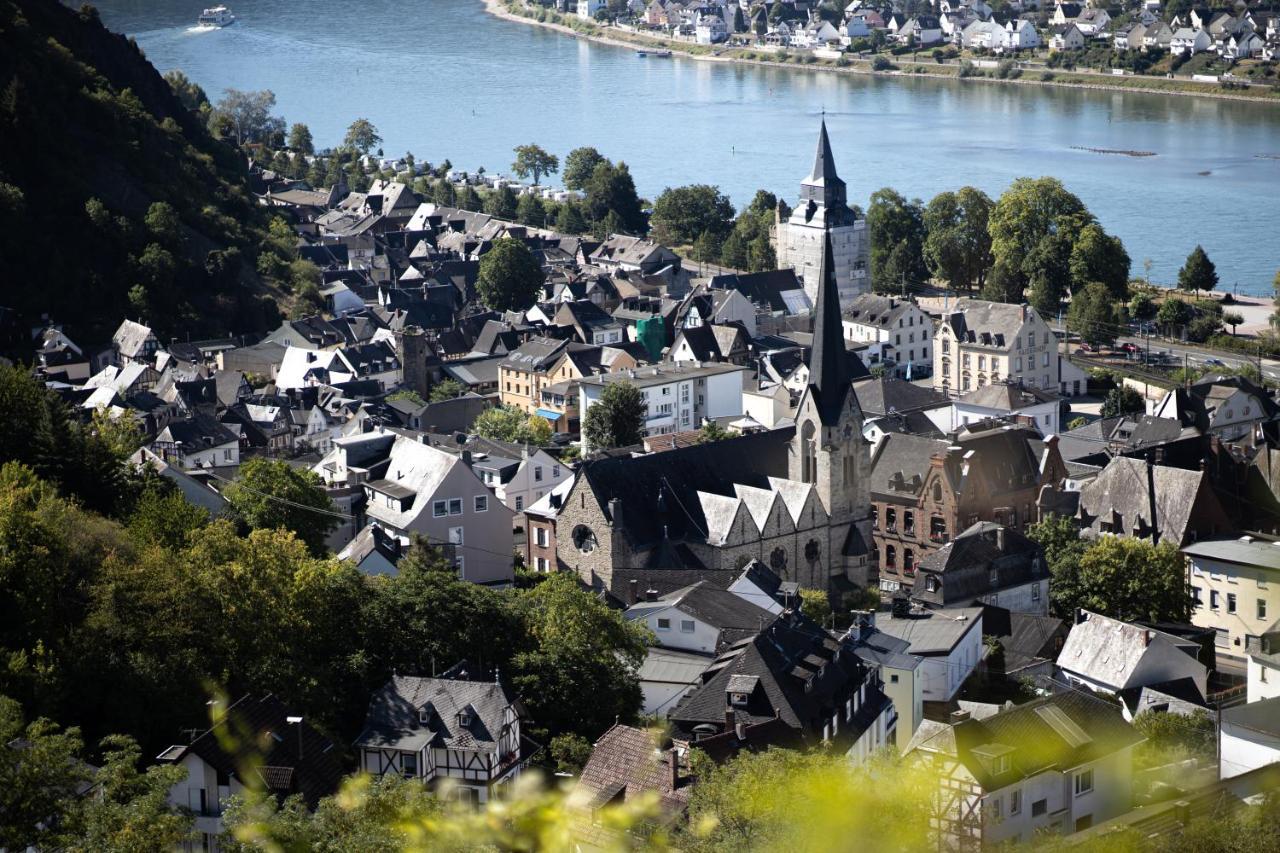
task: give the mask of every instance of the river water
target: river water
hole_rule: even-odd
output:
[[[534,141],[560,156],[583,144],[628,163],[641,193],[651,198],[667,186],[701,182],[718,185],[741,206],[762,186],[793,201],[810,165],[819,116],[825,111],[841,176],[848,182],[850,200],[865,207],[869,193],[886,185],[922,199],[969,183],[995,196],[1017,176],[1055,175],[1080,196],[1108,230],[1122,237],[1140,276],[1148,259],[1153,281],[1171,282],[1188,251],[1201,242],[1218,267],[1222,288],[1266,294],[1280,262],[1280,104],[953,81],[885,78],[739,66],[682,59],[639,59],[631,50],[595,45],[487,14],[478,0],[365,0],[230,0],[238,23],[221,30],[192,32],[200,4],[161,0],[97,0],[105,24],[135,38],[159,71],[180,68],[217,99],[224,88],[272,89],[284,118],[309,124],[319,147],[337,144],[353,118],[366,117],[379,127],[387,154],[411,151],[421,160],[508,172],[514,146]],[[1084,149],[1152,151],[1151,158],[1095,153]]]

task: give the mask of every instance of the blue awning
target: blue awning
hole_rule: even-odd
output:
[[[547,409],[540,408],[536,410],[536,414],[554,423],[557,420],[562,417],[562,413]]]

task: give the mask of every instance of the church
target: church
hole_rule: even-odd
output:
[[[619,455],[585,461],[557,516],[557,555],[561,565],[578,573],[583,582],[621,597],[619,570],[734,571],[757,558],[785,580],[837,594],[876,583],[869,492],[869,446],[863,436],[863,415],[852,386],[854,358],[844,347],[833,240],[828,234],[812,277],[817,287],[808,381],[798,403],[793,426],[637,457]]]
[[[846,185],[838,176],[824,120],[821,127],[813,169],[801,184],[799,203],[783,222],[784,203],[780,201],[775,222],[775,245],[778,268],[794,268],[812,304],[816,304],[821,278],[819,269],[825,245],[829,241],[834,263],[834,271],[841,307],[848,307],[857,296],[871,292],[869,253],[869,233],[866,220],[848,205]]]

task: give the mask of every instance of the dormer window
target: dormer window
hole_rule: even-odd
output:
[[[427,725],[430,723],[433,716],[433,710],[431,706],[427,705],[418,710],[418,720],[420,724]]]
[[[731,693],[731,704],[736,707],[741,707],[746,705],[748,701],[748,694],[739,692]]]
[[[1009,755],[1002,755],[994,758],[993,763],[993,773],[998,775],[1007,772],[1009,769]]]
[[[465,728],[471,725],[473,716],[469,708],[461,710],[458,714],[459,725]]]

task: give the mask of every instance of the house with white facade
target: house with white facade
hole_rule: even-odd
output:
[[[1258,646],[1259,638],[1268,631],[1280,615],[1280,541],[1256,535],[1245,535],[1237,537],[1201,540],[1184,546],[1182,553],[1188,560],[1188,578],[1193,599],[1192,624],[1217,631],[1217,653],[1241,659],[1252,649]]]
[[[1280,419],[1280,408],[1267,391],[1245,377],[1220,375],[1209,375],[1185,388],[1178,388],[1167,392],[1154,409],[1153,416],[1175,420],[1185,427],[1192,427],[1219,436],[1222,440],[1233,441],[1248,437],[1263,425]]]
[[[1280,762],[1280,698],[1271,698],[1221,710],[1219,736],[1219,779],[1226,779],[1241,775],[1255,769]]]
[[[1083,49],[1087,39],[1079,27],[1074,23],[1054,25],[1051,30],[1050,49],[1054,51],[1070,51]]]
[[[921,378],[932,369],[932,352],[933,324],[931,318],[912,300],[869,293],[856,296],[842,308],[842,324],[845,340],[851,344],[868,343],[886,345],[883,360],[892,363],[895,375],[904,376],[910,368],[914,378]]]
[[[946,393],[960,394],[988,384],[1005,380],[1059,393],[1064,396],[1077,396],[1086,390],[1086,374],[1060,354],[1057,337],[1033,306],[961,298],[942,318],[934,337],[934,387]]]
[[[1213,44],[1213,40],[1207,31],[1203,29],[1195,29],[1188,27],[1181,27],[1174,32],[1170,44],[1170,52],[1176,55],[1182,54],[1194,55],[1209,49]]]
[[[1203,698],[1207,693],[1208,669],[1196,658],[1201,651],[1199,644],[1149,627],[1125,622],[1085,610],[1080,609],[1056,663],[1066,681],[1100,693],[1115,695],[1121,691],[1191,678]]]
[[[612,374],[583,377],[579,382],[579,410],[584,421],[590,407],[598,402],[606,386],[620,382],[629,383],[639,389],[646,406],[643,438],[700,428],[704,420],[741,415],[743,380],[747,368],[732,364],[712,363],[697,365],[663,363]]]
[[[909,653],[909,642],[876,629],[876,611],[859,611],[854,614],[855,618],[845,638],[853,644],[854,654],[878,671],[884,694],[893,702],[897,717],[894,744],[899,753],[905,753],[923,718],[924,661],[921,657]]]
[[[1078,691],[1067,691],[1006,710],[980,720],[961,710],[952,715],[953,726],[926,720],[913,740],[909,754],[939,779],[934,821],[942,849],[980,849],[1006,843],[1030,843],[1044,834],[1064,835],[1078,832],[1127,812],[1132,806],[1132,751],[1144,739],[1124,720],[1118,706]]]
[[[484,484],[492,489],[499,500],[517,515],[516,524],[523,524],[522,513],[564,481],[572,478],[572,470],[540,447],[496,441],[469,435],[465,444],[442,447],[450,453],[470,452],[471,467]]]
[[[150,450],[169,464],[184,470],[190,470],[238,466],[240,462],[240,425],[225,425],[204,413],[196,413],[188,418],[169,422],[156,436],[150,445]]]
[[[439,677],[395,676],[372,696],[363,731],[356,739],[360,771],[376,775],[394,774],[436,785],[447,779],[454,784],[454,797],[468,802],[485,803],[494,797],[496,788],[515,779],[522,770],[525,739],[521,735],[523,707],[512,693],[493,676],[470,672],[465,660]]]
[[[1006,51],[1014,52],[1035,49],[1043,45],[1039,34],[1032,22],[1024,19],[1012,19],[1006,23],[1004,36],[1000,46]]]
[[[1280,620],[1276,621],[1247,648],[1247,702],[1254,702],[1280,696]]]
[[[947,433],[970,424],[992,419],[1008,420],[1033,426],[1044,436],[1058,434],[1061,430],[1060,417],[1061,401],[1055,390],[1046,390],[1033,386],[1021,385],[1008,380],[1001,380],[969,390],[953,400],[948,408],[929,411],[928,416],[942,432]]]
[[[397,435],[381,477],[364,481],[367,518],[407,542],[415,535],[425,537],[431,544],[440,546],[457,567],[461,578],[486,585],[508,585],[513,577],[513,512],[496,499],[474,470],[468,453],[453,455],[407,435]]]
[[[700,581],[660,597],[654,594],[630,605],[623,615],[627,621],[643,621],[652,633],[657,644],[664,647],[714,656],[736,641],[755,634],[774,619],[773,614],[732,592],[709,585],[706,581]]]
[[[880,632],[909,642],[907,653],[924,659],[921,666],[922,694],[924,701],[946,702],[952,699],[982,658],[982,607],[970,607],[939,611],[900,609],[897,613],[877,614],[876,627]]]
[[[298,794],[309,809],[314,809],[321,798],[336,793],[345,773],[338,748],[301,716],[297,716],[277,697],[269,693],[264,696],[246,696],[225,708],[216,708],[214,726],[193,739],[189,744],[170,746],[156,758],[160,762],[185,768],[186,776],[169,790],[168,801],[172,807],[189,810],[193,814],[195,839],[187,843],[187,850],[220,851],[220,838],[225,830],[223,814],[232,797],[245,795],[249,790],[263,791],[280,801]],[[246,778],[241,774],[252,767],[256,778]],[[225,743],[235,743],[235,752],[228,752]]]
[[[584,20],[594,20],[597,13],[607,7],[607,0],[577,0],[575,9],[577,17]]]

